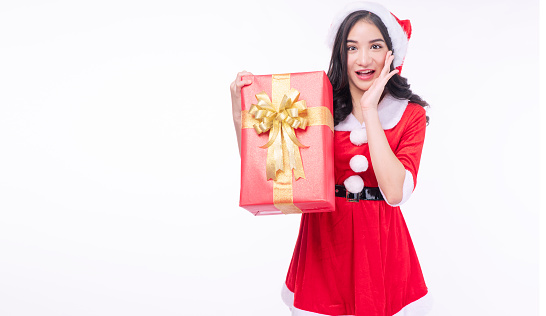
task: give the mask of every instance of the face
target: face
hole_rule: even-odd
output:
[[[386,43],[378,28],[370,22],[362,20],[354,24],[348,35],[347,42],[347,69],[351,94],[354,96],[362,95],[370,87],[373,82],[380,74],[384,66],[388,48]]]

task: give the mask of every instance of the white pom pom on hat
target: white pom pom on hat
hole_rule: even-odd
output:
[[[333,48],[336,35],[342,23],[349,14],[358,11],[363,10],[371,12],[378,16],[385,25],[392,42],[394,57],[393,65],[400,71],[407,51],[408,41],[411,36],[411,24],[409,20],[400,20],[384,7],[378,3],[370,2],[354,2],[346,5],[344,9],[339,12],[334,18],[330,27],[327,38],[327,44],[330,49]]]
[[[364,183],[363,179],[359,176],[358,175],[354,175],[349,177],[344,181],[344,185],[346,189],[347,190],[352,193],[358,193],[362,191],[364,187]]]
[[[357,146],[361,146],[363,144],[367,142],[367,136],[366,129],[362,128],[356,128],[350,132],[350,142]]]
[[[368,168],[368,161],[366,157],[362,155],[356,155],[351,158],[351,159],[349,163],[350,164],[350,168],[355,172],[363,172],[367,170]]]

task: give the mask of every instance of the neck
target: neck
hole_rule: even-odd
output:
[[[361,124],[364,122],[364,118],[362,113],[362,109],[360,104],[360,100],[361,100],[364,93],[363,91],[359,90],[355,91],[351,91],[352,103],[352,113],[355,117]],[[382,94],[378,103],[380,103],[383,98],[386,94],[386,93],[385,89]]]
[[[352,101],[352,113],[358,121],[362,124],[364,120],[363,117],[361,108],[360,104],[360,100],[361,100],[364,93],[365,92],[352,86],[350,86],[350,90]]]

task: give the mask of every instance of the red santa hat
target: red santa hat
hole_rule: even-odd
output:
[[[394,56],[393,66],[401,71],[402,66],[407,51],[408,41],[411,35],[411,25],[409,20],[400,20],[384,7],[378,3],[368,2],[353,2],[355,3],[350,3],[336,15],[330,27],[327,39],[327,43],[330,48],[333,48],[334,41],[339,28],[346,17],[350,14],[357,11],[363,10],[371,12],[378,16],[382,21],[386,27],[392,43]]]

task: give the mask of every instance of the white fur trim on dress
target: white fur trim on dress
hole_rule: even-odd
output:
[[[408,99],[401,100],[395,98],[387,93],[379,103],[377,109],[380,122],[383,129],[386,130],[390,129],[396,126],[402,117],[408,104]],[[352,131],[356,129],[365,129],[365,124],[358,121],[355,116],[351,113],[344,120],[334,127],[334,130],[339,131]]]
[[[364,187],[364,183],[363,179],[359,176],[357,175],[353,175],[344,180],[344,185],[346,189],[347,190],[352,193],[358,193],[362,191]]]
[[[363,172],[367,170],[368,168],[368,161],[366,157],[362,155],[356,155],[351,158],[351,159],[349,163],[350,164],[350,168],[355,172]]]
[[[429,292],[426,295],[402,308],[399,312],[392,316],[422,316],[427,314],[432,308],[433,302],[433,298]],[[294,293],[290,291],[287,287],[284,282],[281,292],[281,297],[283,301],[288,307],[291,312],[291,316],[329,316],[331,315],[320,314],[299,309],[294,306]],[[353,316],[351,315],[339,315],[342,316]]]
[[[364,124],[361,124],[351,112],[346,118],[334,127],[335,132],[336,131],[352,131],[356,129],[364,129]]]
[[[357,146],[360,146],[367,142],[367,136],[366,129],[363,127],[359,128],[356,128],[351,131],[350,136],[350,142]]]
[[[394,59],[393,64],[395,68],[402,65],[404,59],[407,51],[408,43],[408,39],[407,35],[391,13],[384,7],[378,3],[368,2],[354,2],[346,5],[344,9],[339,12],[334,18],[329,30],[327,38],[327,44],[330,49],[332,49],[334,44],[335,38],[339,28],[346,17],[355,11],[364,10],[374,13],[380,18],[385,25],[392,42],[394,55]]]
[[[414,183],[412,173],[407,170],[404,171],[406,172],[403,184],[403,193],[402,200],[397,204],[390,204],[385,197],[385,203],[386,202],[388,205],[395,206],[393,207],[399,206],[405,203],[410,197],[413,192],[414,188]],[[384,198],[385,196],[380,187],[380,190],[381,194],[382,194]]]

